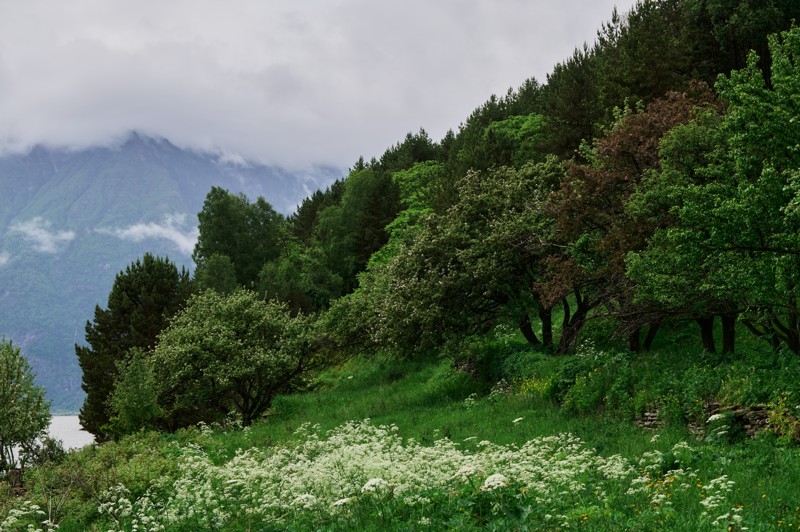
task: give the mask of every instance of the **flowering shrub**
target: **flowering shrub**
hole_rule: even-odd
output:
[[[463,450],[458,442],[442,438],[429,447],[400,436],[396,426],[375,426],[367,420],[347,423],[323,435],[315,426],[305,425],[297,431],[298,442],[290,446],[242,451],[229,461],[217,466],[201,448],[191,445],[182,448],[177,478],[156,480],[143,495],[131,499],[124,485],[106,491],[97,509],[114,529],[157,530],[163,529],[300,528],[331,526],[348,528],[377,527],[400,523],[449,528],[478,527],[490,524],[502,528],[526,525],[550,528],[569,528],[584,525],[628,529],[657,528],[674,524],[678,518],[698,529],[738,528],[743,519],[742,510],[729,502],[733,484],[725,477],[705,481],[690,466],[694,452],[686,443],[677,444],[668,457],[657,451],[647,453],[636,463],[617,455],[602,457],[570,433],[536,438],[521,445],[497,445],[487,441],[478,442],[476,451]],[[676,500],[697,510],[693,516],[679,516],[672,506]]]

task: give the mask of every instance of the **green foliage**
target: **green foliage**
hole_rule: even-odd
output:
[[[291,317],[286,306],[275,302],[264,302],[253,292],[241,290],[229,295],[208,291],[193,297],[159,337],[159,343],[149,359],[159,387],[159,401],[171,426],[183,426],[201,421],[218,421],[230,413],[238,414],[247,426],[264,414],[277,393],[286,393],[302,387],[310,371],[317,362],[311,344],[313,332],[311,320],[301,315]]]
[[[152,366],[148,364],[147,356],[140,348],[134,348],[129,351],[127,358],[118,362],[117,367],[117,376],[114,389],[109,399],[109,403],[112,414],[109,425],[108,432],[116,438],[145,429],[153,429],[162,412],[157,402],[158,387]]]
[[[46,401],[44,390],[35,384],[30,366],[18,347],[4,338],[0,338],[0,472],[5,473],[17,465],[13,449],[18,446],[29,453],[33,448],[36,440],[44,436],[51,418],[50,403]]]
[[[259,292],[267,299],[273,299],[287,304],[293,313],[311,313],[327,308],[332,300],[344,293],[343,279],[326,266],[325,259],[318,247],[304,250],[299,246],[291,245],[279,258],[264,264],[259,275]]]
[[[213,253],[195,272],[194,279],[198,291],[203,291],[209,289],[213,290],[222,294],[231,294],[238,286],[234,264],[228,256],[217,253]]]
[[[199,234],[193,255],[194,260],[199,270],[205,269],[206,263],[215,255],[227,256],[233,264],[235,272],[235,278],[239,285],[248,288],[257,286],[258,275],[264,263],[278,257],[285,237],[284,219],[267,201],[260,197],[252,204],[243,194],[233,194],[221,188],[213,187],[206,197],[202,211],[198,214]]]
[[[107,309],[96,307],[94,321],[86,324],[86,340],[90,346],[76,346],[75,350],[83,373],[83,388],[86,393],[86,398],[81,409],[80,420],[83,428],[100,438],[104,437],[103,428],[110,420],[109,401],[117,373],[117,363],[126,359],[131,348],[139,348],[146,351],[154,348],[158,335],[166,326],[169,320],[183,305],[189,295],[191,288],[189,274],[183,270],[179,272],[176,266],[167,259],[146,254],[141,260],[137,260],[117,276],[108,298]]]
[[[499,166],[513,166],[518,168],[529,161],[542,159],[540,150],[544,137],[544,116],[534,113],[522,116],[518,115],[494,122],[487,127],[484,133],[484,144],[489,155],[489,161],[493,164]]]
[[[629,273],[641,287],[640,296],[654,298],[672,305],[703,305],[713,313],[748,311],[745,317],[751,330],[777,347],[781,342],[794,352],[800,352],[797,323],[798,251],[798,219],[795,215],[795,178],[800,162],[794,142],[800,133],[796,100],[800,94],[797,66],[800,55],[800,31],[794,29],[770,40],[772,64],[771,87],[767,84],[753,54],[746,68],[720,79],[717,88],[727,107],[721,119],[707,114],[696,124],[677,129],[669,136],[662,149],[662,170],[644,184],[644,196],[652,211],[660,212],[665,226],[658,229],[645,250],[628,257]]]
[[[377,343],[406,354],[444,345],[450,340],[490,329],[497,319],[504,316],[521,321],[527,312],[536,310],[538,298],[533,288],[541,269],[539,258],[547,253],[547,220],[540,208],[541,203],[563,174],[563,167],[555,160],[549,159],[541,163],[529,164],[518,170],[505,167],[482,173],[470,172],[459,183],[460,192],[458,202],[441,215],[430,214],[422,216],[411,237],[391,251],[391,259],[382,264],[377,262],[362,280],[363,295],[377,314],[372,322]]]

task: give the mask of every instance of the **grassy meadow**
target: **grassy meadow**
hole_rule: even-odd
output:
[[[603,350],[588,341],[575,355],[556,357],[530,349],[510,331],[501,330],[468,346],[458,361],[438,357],[409,361],[381,357],[357,358],[323,372],[310,392],[278,397],[266,418],[244,429],[233,420],[226,426],[200,426],[170,434],[144,433],[70,453],[59,462],[28,469],[24,496],[3,495],[0,504],[0,530],[48,529],[71,530],[444,530],[471,529],[524,530],[768,530],[800,529],[800,451],[796,445],[793,381],[784,376],[798,365],[789,355],[766,355],[755,345],[745,347],[759,356],[713,357],[663,344],[647,355]],[[703,404],[767,405],[772,429],[747,438],[724,411],[708,416]],[[647,429],[637,425],[645,410],[658,411],[659,428]]]

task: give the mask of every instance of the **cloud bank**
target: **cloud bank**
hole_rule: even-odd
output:
[[[182,254],[189,255],[193,252],[199,233],[197,227],[189,227],[187,223],[187,216],[183,214],[175,214],[166,217],[161,223],[152,222],[136,224],[125,228],[109,229],[98,229],[97,232],[111,235],[123,240],[138,242],[154,239],[170,241]]]
[[[55,253],[59,250],[60,244],[69,242],[75,239],[76,234],[72,231],[52,230],[51,228],[52,224],[41,217],[35,217],[28,221],[16,223],[11,226],[9,230],[10,233],[20,233],[26,241],[32,243],[34,250],[43,253]]]
[[[9,253],[7,252],[0,252],[0,267],[6,266],[10,261],[11,257]]]
[[[614,3],[624,12],[635,0],[469,0],[412,0],[377,2],[373,0],[231,0],[116,1],[0,0],[0,150],[21,150],[38,143],[77,147],[110,143],[132,130],[164,137],[181,146],[234,153],[264,163],[298,167],[314,164],[348,167],[360,156],[377,156],[409,132],[424,127],[435,139],[454,128],[493,93],[502,94],[533,76],[542,82],[555,63],[568,57],[576,46],[593,39],[602,22],[609,19]]]

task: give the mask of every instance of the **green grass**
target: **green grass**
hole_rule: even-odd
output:
[[[736,483],[734,502],[746,508],[748,517],[764,529],[781,525],[800,527],[800,451],[795,447],[779,447],[774,438],[768,436],[735,444],[710,445],[699,441],[682,426],[672,425],[653,431],[639,428],[628,420],[596,414],[576,415],[567,413],[553,401],[513,394],[492,397],[465,374],[452,371],[448,361],[429,360],[412,362],[378,358],[369,360],[357,359],[323,374],[320,389],[310,393],[279,397],[266,423],[254,427],[252,436],[272,445],[293,440],[296,429],[303,423],[319,424],[325,431],[348,421],[368,418],[377,424],[397,424],[401,435],[427,444],[444,437],[461,443],[465,449],[475,449],[475,440],[464,442],[468,438],[488,439],[497,444],[519,444],[537,437],[567,432],[574,434],[603,456],[618,454],[633,460],[654,448],[666,453],[678,441],[688,441],[699,450],[695,466],[707,479],[725,475]],[[227,457],[245,443],[232,435],[219,435],[220,442],[228,442]],[[482,394],[471,408],[465,405],[465,399],[475,393]],[[514,425],[513,420],[521,417],[522,421]],[[651,443],[656,433],[657,443]]]
[[[246,430],[183,430],[171,435],[143,434],[70,455],[65,465],[33,471],[28,478],[28,499],[45,509],[50,503],[61,530],[107,529],[116,525],[96,512],[104,490],[121,483],[130,490],[131,501],[142,495],[157,480],[175,478],[189,445],[197,445],[213,466],[225,471],[243,449],[258,448],[269,454],[275,449],[301,444],[305,437],[296,433],[302,424],[320,425],[316,432],[321,435],[349,421],[369,418],[373,425],[396,425],[398,436],[431,446],[444,437],[458,444],[462,452],[479,452],[477,441],[486,440],[512,448],[538,437],[570,433],[582,440],[583,446],[606,458],[618,454],[635,463],[646,453],[658,450],[666,455],[662,473],[672,467],[671,448],[680,441],[688,441],[695,451],[687,467],[696,471],[701,484],[725,475],[736,484],[724,501],[728,508],[741,505],[745,525],[753,531],[800,527],[800,450],[770,435],[733,444],[700,442],[677,422],[654,432],[636,427],[630,420],[600,405],[585,413],[570,412],[543,395],[519,393],[520,388],[502,394],[464,373],[452,370],[451,362],[434,358],[408,361],[379,357],[353,359],[320,375],[318,387],[310,392],[276,398],[268,418]],[[698,487],[693,497],[675,495],[675,516],[647,519],[626,508],[603,508],[590,502],[575,508],[574,527],[600,530],[637,529],[711,530],[698,503],[706,487]],[[501,528],[517,527],[519,507],[490,505],[484,492],[464,490],[457,492],[435,492],[439,528],[488,527],[493,523]],[[415,528],[405,519],[418,519],[420,515],[389,501],[361,501],[347,520],[308,516],[283,524],[287,527],[307,528],[358,529],[374,527]],[[662,374],[670,359],[665,352],[636,359],[637,373],[650,375],[640,382],[655,382],[653,375]],[[534,370],[556,372],[570,358],[556,360],[531,353],[517,356],[543,361]],[[0,494],[0,523],[7,514],[4,509],[22,502],[8,498],[4,504]],[[254,523],[239,518],[228,523],[231,529],[247,529]],[[494,514],[492,508],[505,508],[503,516]],[[478,505],[464,514],[463,504]],[[164,494],[172,488],[161,486]]]

